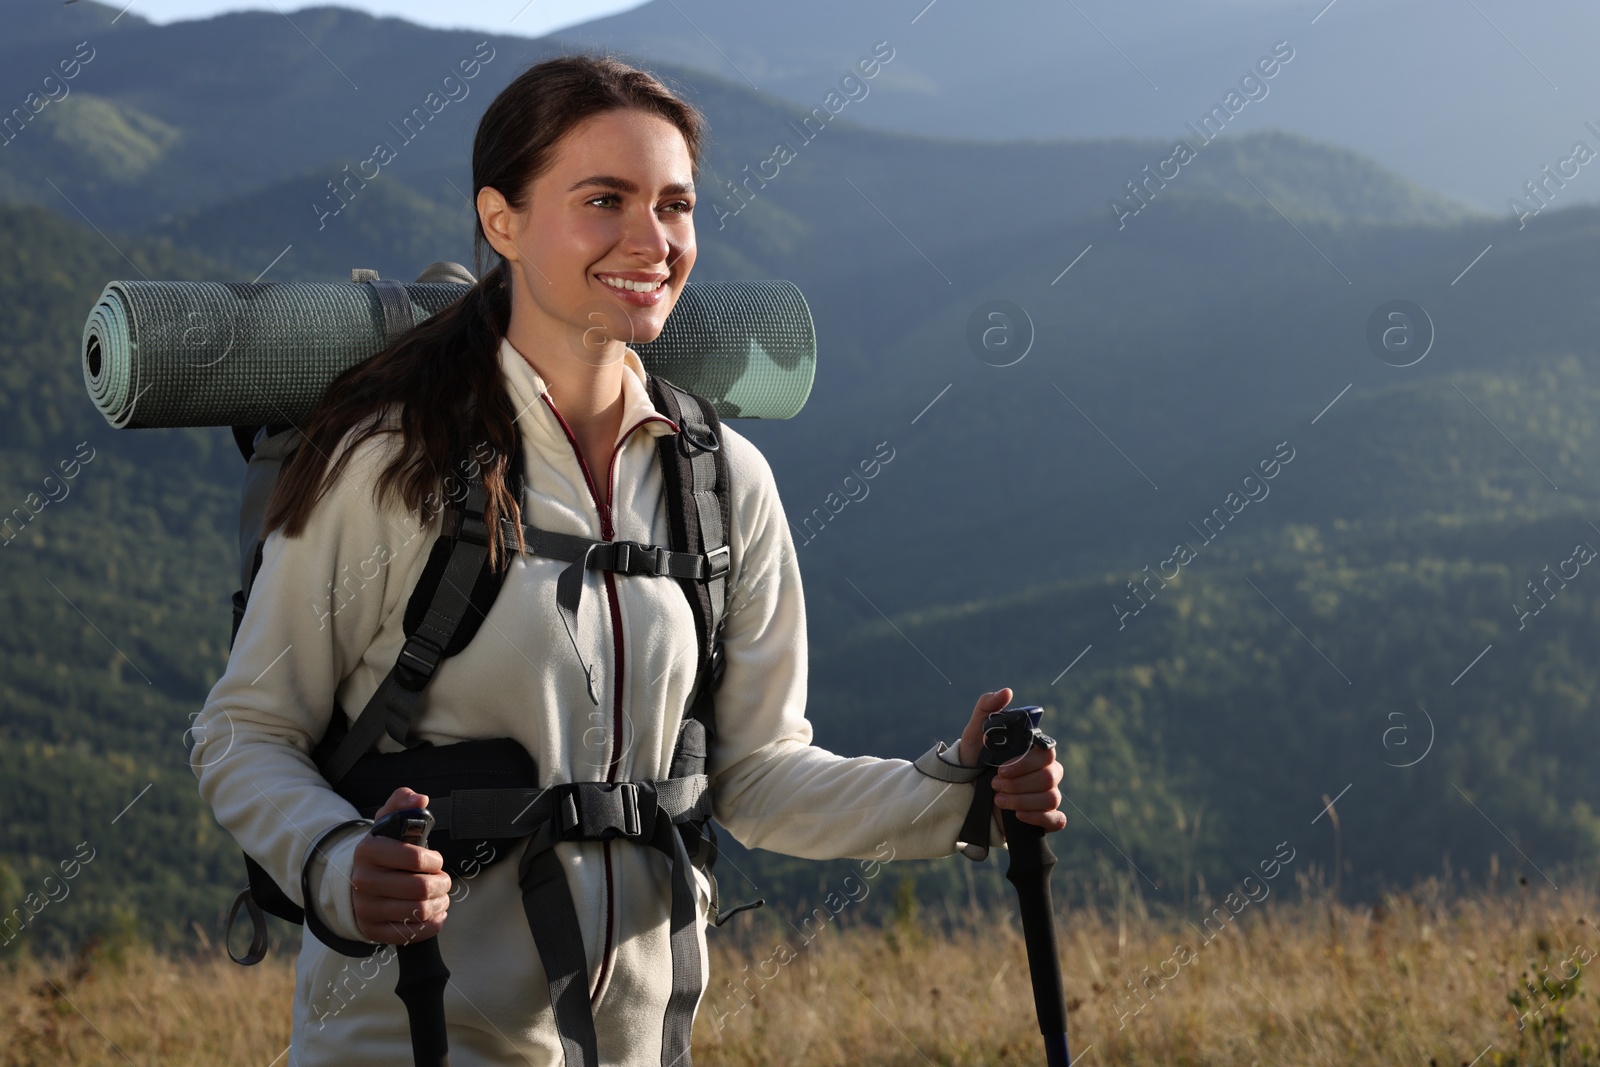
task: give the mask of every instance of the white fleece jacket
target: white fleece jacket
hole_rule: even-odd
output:
[[[195,723],[191,762],[202,796],[237,842],[301,905],[301,871],[315,840],[358,813],[321,778],[308,752],[327,729],[335,696],[349,715],[357,715],[398,656],[405,607],[440,525],[423,526],[390,501],[377,508],[371,490],[394,439],[382,437],[364,443],[296,539],[274,532],[264,542],[263,563],[227,665]],[[805,608],[794,547],[770,468],[754,444],[725,424],[721,441],[730,466],[732,522],[725,675],[716,699],[717,737],[708,761],[716,819],[743,844],[807,858],[872,858],[927,858],[951,855],[978,770],[959,767],[942,741],[916,760],[842,757],[809,744]],[[555,606],[560,561],[527,555],[514,560],[495,604],[471,644],[437,668],[414,733],[439,745],[508,735],[521,742],[537,762],[541,783],[664,778],[695,671],[695,629],[685,592],[676,580],[587,571],[577,634],[584,660],[595,670],[597,708]],[[669,528],[655,438],[677,429],[650,404],[643,365],[630,349],[623,379],[624,417],[608,471],[588,471],[540,376],[505,339],[499,354],[522,438],[527,479],[524,520],[542,528],[588,537],[668,544]],[[619,841],[556,845],[572,891],[586,948],[602,1064],[659,1065],[662,1016],[670,989],[668,863],[653,849]],[[515,854],[456,883],[439,947],[453,976],[445,997],[455,1067],[562,1063],[542,968],[521,905]],[[332,951],[307,932],[297,963],[290,1067],[389,1065],[411,1062],[406,1015],[396,994],[392,951],[361,960]],[[371,823],[336,833],[310,865],[311,905],[335,933],[358,941],[349,878],[354,848]],[[594,480],[610,479],[612,507],[599,506]],[[709,884],[696,872],[702,915],[709,909]],[[969,711],[955,702],[943,715],[954,726]]]

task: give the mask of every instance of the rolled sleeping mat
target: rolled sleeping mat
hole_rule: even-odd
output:
[[[253,425],[302,422],[336,375],[380,352],[405,328],[443,310],[468,292],[471,273],[457,263],[439,263],[424,271],[418,283],[379,281],[372,271],[354,271],[349,283],[208,283],[181,281],[109,281],[85,322],[82,340],[83,374],[90,398],[112,426],[120,428]],[[807,303],[794,283],[773,281],[687,283],[657,340],[632,344],[647,370],[711,401],[722,418],[786,419],[798,413],[808,397],[815,373],[816,335]]]

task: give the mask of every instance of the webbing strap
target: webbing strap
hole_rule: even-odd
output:
[[[974,782],[974,797],[964,818],[957,839],[966,845],[961,851],[969,858],[980,862],[986,859],[991,846],[991,815],[995,795],[993,785],[996,767],[986,766]]]
[[[712,600],[720,606],[720,589],[730,564],[730,549],[722,543],[705,553],[676,551],[660,546],[625,540],[607,541],[544,530],[525,522],[520,524],[524,550],[531,554],[570,562],[557,578],[557,608],[586,677],[590,700],[598,706],[591,666],[584,662],[577,638],[585,570],[603,570],[631,576],[650,576],[716,583],[719,590]],[[502,516],[498,533],[507,551],[516,551],[519,524]],[[441,536],[453,535],[473,518],[462,512],[448,513]],[[715,462],[705,455],[710,466],[711,485],[715,483]],[[721,518],[718,512],[712,519],[720,531]],[[717,511],[714,493],[712,495],[713,511]]]
[[[558,577],[556,591],[557,607],[574,649],[583,664],[582,654],[577,641],[578,617],[586,569],[611,570],[626,574],[698,579],[705,573],[716,573],[712,560],[697,554],[673,552],[658,546],[622,541],[607,542],[539,530],[524,524],[524,529],[538,535],[541,549],[530,548],[534,553],[571,561]],[[590,700],[598,706],[599,701],[594,689],[592,668],[584,664]],[[725,553],[720,563],[726,571],[727,562]]]
[[[246,888],[236,898],[229,912],[225,926],[225,949],[233,962],[246,966],[252,966],[261,962],[267,954],[269,943],[264,911],[254,900],[251,889]],[[240,907],[246,907],[252,930],[252,941],[244,956],[233,955],[231,943],[231,933]]]
[[[647,385],[656,407],[681,427],[676,434],[659,436],[657,444],[664,478],[664,496],[669,516],[673,549],[728,559],[727,529],[732,516],[728,506],[727,461],[722,452],[715,410],[659,375],[651,375]],[[699,647],[697,688],[711,666],[723,618],[727,584],[725,571],[704,581],[684,581],[685,591],[694,613]],[[707,705],[705,723],[708,733],[715,734]]]
[[[530,838],[519,865],[519,882],[525,914],[548,981],[549,994],[566,1067],[599,1067],[598,1046],[589,994],[587,961],[577,914],[563,868],[549,843],[540,848],[536,838]]]
[[[528,840],[518,871],[525,913],[546,974],[566,1067],[598,1067],[599,1059],[595,1026],[588,991],[587,959],[579,931],[574,902],[561,865],[553,849],[558,840],[551,821]],[[635,839],[664,853],[671,863],[670,946],[672,962],[671,989],[663,1020],[661,1064],[665,1067],[691,1067],[690,1042],[693,1020],[701,993],[701,962],[696,925],[699,918],[691,861],[682,833],[664,805],[656,807],[650,829]]]
[[[692,478],[691,490],[699,525],[701,545],[708,554],[714,549],[727,547],[727,539],[722,520],[721,507],[716,491],[717,477],[716,452],[720,450],[720,442],[704,416],[700,403],[692,394],[676,389],[682,416],[683,432],[695,447],[690,459]],[[710,634],[717,634],[720,630],[722,612],[725,605],[725,577],[719,576],[707,582],[711,600]]]
[[[417,631],[405,642],[398,658],[321,771],[329,782],[336,786],[385,729],[402,745],[409,741],[410,726],[421,707],[422,692],[470,606],[470,593],[487,556],[487,542],[463,533],[455,539],[446,568]],[[481,514],[487,498],[480,476],[471,480],[463,507]]]
[[[701,964],[696,927],[698,912],[690,858],[682,834],[669,819],[658,819],[652,845],[667,855],[672,863],[670,935],[672,981],[668,1002],[664,1013],[661,1050],[661,1067],[690,1067],[690,1041],[694,1016],[701,993]]]
[[[385,347],[393,344],[405,332],[415,326],[415,321],[412,303],[404,283],[397,280],[378,280],[376,272],[362,271],[352,271],[353,276],[370,273],[372,277],[353,277],[357,281],[364,281],[372,287],[377,295],[384,320],[383,343]]]
[[[455,839],[490,839],[523,837],[538,830],[542,824],[551,823],[558,840],[599,840],[610,824],[622,829],[622,819],[613,817],[608,826],[596,825],[592,814],[604,806],[591,802],[599,798],[630,798],[615,805],[617,811],[653,804],[667,821],[675,824],[708,819],[711,815],[709,780],[704,773],[679,778],[612,783],[592,782],[567,783],[542,789],[511,788],[457,789],[445,796],[429,800],[435,832],[447,832]]]
[[[343,938],[332,931],[318,916],[314,903],[315,899],[310,882],[310,869],[315,855],[326,855],[323,848],[325,842],[347,827],[365,825],[365,820],[358,819],[345,821],[325,831],[316,841],[307,855],[301,871],[301,898],[304,902],[303,919],[305,927],[324,945],[344,955],[359,958],[366,958],[378,952],[382,946],[377,944]]]
[[[662,546],[623,540],[606,541],[545,530],[525,522],[520,524],[526,549],[530,554],[571,562],[584,560],[587,569],[604,570],[632,576],[653,576],[700,580],[725,573],[728,568],[728,551],[726,547],[706,554],[674,551]],[[513,551],[516,547],[516,533],[519,524],[503,516],[500,520],[502,544]],[[443,536],[449,536],[461,520],[453,513],[446,518]]]

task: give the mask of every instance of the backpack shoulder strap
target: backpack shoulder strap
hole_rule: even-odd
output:
[[[678,386],[657,374],[650,374],[647,387],[657,410],[681,427],[678,433],[659,436],[658,443],[673,551],[705,555],[714,567],[708,580],[681,579],[694,614],[699,645],[699,665],[691,714],[713,733],[708,699],[721,677],[720,633],[726,609],[729,561],[728,533],[731,526],[731,499],[727,459],[721,448],[721,422],[711,402]]]
[[[489,531],[484,518],[488,496],[480,470],[474,467],[462,501],[448,505],[442,531],[430,552],[429,560],[407,605],[404,623],[406,640],[396,660],[359,715],[333,746],[319,746],[318,766],[329,783],[336,786],[385,731],[401,744],[411,747],[410,729],[420,710],[422,693],[442,660],[459,652],[473,637],[497,597],[507,569],[491,570],[488,559]],[[509,463],[511,490],[520,497],[522,478],[520,436]]]
[[[671,759],[669,775],[677,779],[705,774],[715,732],[715,694],[722,681],[724,665],[721,632],[726,619],[730,563],[731,487],[728,461],[722,449],[721,422],[712,403],[657,375],[650,375],[648,386],[657,409],[680,426],[680,432],[658,438],[673,550],[706,554],[707,559],[718,561],[709,580],[683,579],[685,590],[694,612],[701,653],[696,678]],[[765,905],[762,898],[723,911],[713,869],[718,855],[717,835],[709,818],[688,823],[678,828],[691,862],[705,873],[711,884],[712,923],[719,927],[737,913]],[[686,982],[669,1005],[667,1025],[685,1035],[692,1019],[694,990]]]
[[[250,592],[262,561],[262,526],[269,501],[283,466],[303,440],[303,435],[293,425],[282,424],[257,427],[234,427],[236,440],[243,440],[247,431],[251,450],[246,454],[247,466],[242,485],[239,534],[240,560],[240,586],[233,596],[233,617],[230,647],[236,638]]]

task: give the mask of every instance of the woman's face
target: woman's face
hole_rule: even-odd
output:
[[[532,184],[523,212],[510,212],[497,189],[481,190],[478,205],[488,239],[514,265],[513,333],[544,344],[562,343],[588,363],[620,360],[623,346],[655,340],[675,305],[696,258],[692,161],[681,132],[667,120],[634,108],[601,113],[575,126],[557,145],[552,166]],[[612,284],[625,280],[641,293]]]

